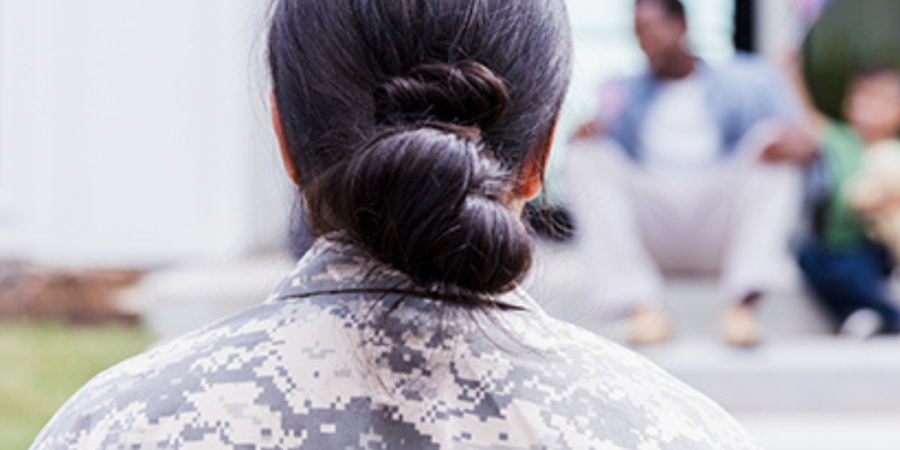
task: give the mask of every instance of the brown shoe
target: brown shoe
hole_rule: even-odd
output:
[[[730,309],[725,315],[722,321],[720,330],[722,337],[727,344],[738,347],[752,347],[760,344],[760,330],[754,307],[749,304],[743,303]]]
[[[640,308],[631,315],[630,322],[630,331],[629,344],[637,346],[645,346],[662,344],[668,340],[672,334],[671,325],[667,315],[661,308]]]

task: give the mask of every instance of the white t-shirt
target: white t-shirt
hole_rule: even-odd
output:
[[[719,159],[722,140],[714,118],[708,106],[706,87],[700,77],[695,74],[682,79],[663,82],[655,100],[649,109],[639,134],[640,148],[644,163],[650,168],[661,169],[690,169],[705,168]]]

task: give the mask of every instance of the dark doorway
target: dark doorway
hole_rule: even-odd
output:
[[[757,51],[756,40],[756,0],[735,0],[735,10],[734,45],[737,50],[751,53]]]

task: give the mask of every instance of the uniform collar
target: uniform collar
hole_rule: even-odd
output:
[[[299,262],[293,271],[281,283],[275,290],[271,297],[276,300],[348,293],[373,293],[410,295],[410,293],[421,292],[420,297],[429,297],[425,290],[416,287],[407,275],[379,261],[364,250],[351,243],[341,233],[332,233],[319,238]],[[492,299],[506,308],[535,311],[541,311],[540,307],[520,286],[509,292]]]

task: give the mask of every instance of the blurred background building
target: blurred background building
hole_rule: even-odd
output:
[[[266,2],[247,0],[138,1],[104,0],[0,0],[0,257],[79,266],[150,268],[186,260],[237,259],[283,246],[293,197],[279,167],[269,124],[263,36]],[[577,41],[577,74],[563,130],[595,111],[594,91],[601,80],[636,72],[644,62],[632,35],[631,0],[570,0]],[[796,43],[798,24],[796,3],[779,0],[688,0],[693,43],[701,55],[711,60],[727,58],[738,44],[772,54]]]
[[[266,0],[0,0],[0,260],[20,260],[39,265],[74,269],[117,268],[146,271],[141,294],[147,320],[157,332],[169,337],[261,299],[290,266],[286,242],[295,193],[283,173],[270,125],[265,53]],[[749,353],[718,347],[710,340],[672,343],[647,354],[737,412],[775,449],[870,450],[897,448],[900,393],[896,387],[900,366],[896,342],[878,343],[860,352],[857,342],[823,343],[816,313],[800,300],[801,287],[793,279],[762,318],[792,332],[791,338]],[[708,61],[725,60],[740,48],[778,59],[795,50],[825,0],[685,0],[691,25],[691,44]],[[632,0],[569,0],[576,40],[576,75],[554,153],[555,163],[565,159],[565,140],[583,120],[598,112],[597,89],[605,80],[637,73],[645,63],[632,34]],[[573,302],[549,304],[547,308],[570,318],[591,318],[577,302],[580,277],[590,277],[569,264],[569,249],[543,248],[536,276],[551,281],[539,297]],[[709,337],[714,285],[691,279],[672,287],[685,302],[673,310],[688,337]],[[593,329],[615,336],[615,325]]]
[[[269,131],[263,35],[266,2],[246,0],[138,1],[100,0],[2,0],[0,10],[0,257],[67,265],[146,268],[193,258],[237,258],[282,245],[288,208],[287,195]]]

